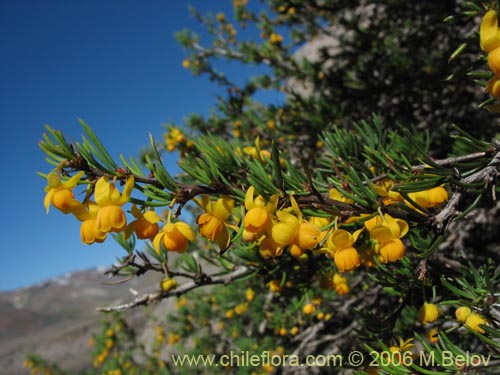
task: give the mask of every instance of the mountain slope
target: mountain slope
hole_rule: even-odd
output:
[[[97,306],[104,306],[133,298],[132,289],[140,293],[150,292],[158,287],[158,275],[145,275],[120,285],[104,285],[108,280],[103,274],[104,270],[97,268],[63,275],[33,286],[0,293],[0,366],[3,375],[22,375],[30,372],[22,367],[27,353],[37,353],[65,369],[78,370],[88,367],[90,360],[88,342],[92,333],[99,330],[103,315],[94,311]],[[146,319],[140,308],[128,314],[129,318],[134,320],[135,324],[144,326]]]

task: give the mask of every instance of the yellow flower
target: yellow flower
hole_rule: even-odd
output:
[[[266,236],[260,241],[259,246],[259,253],[261,257],[265,259],[269,258],[273,258],[282,255],[284,247],[275,242],[272,237],[268,236]]]
[[[167,222],[163,227],[161,231],[155,236],[153,242],[153,247],[159,255],[161,250],[161,244],[166,250],[170,251],[182,253],[186,250],[189,241],[194,241],[195,235],[193,231],[189,225],[183,222],[177,222],[175,223]]]
[[[122,195],[117,189],[114,183],[110,182],[108,177],[100,177],[95,186],[94,198],[96,203],[100,207],[96,218],[98,231],[105,232],[118,232],[124,229],[126,225],[126,216],[121,206],[122,206],[129,201],[134,185],[134,177],[132,176],[127,179]]]
[[[180,334],[172,332],[169,333],[168,345],[171,346],[172,346],[179,341],[181,337]]]
[[[305,250],[310,250],[314,248],[318,245],[321,233],[320,229],[314,225],[308,222],[303,220],[301,212],[295,199],[291,195],[290,199],[292,205],[291,209],[278,211],[276,214],[278,222],[273,225],[271,231],[271,235],[273,239],[278,245],[285,246],[290,245],[290,252],[292,256],[299,257],[303,254]],[[290,211],[294,211],[298,216],[293,215]]]
[[[83,243],[89,244],[98,243],[103,243],[107,236],[107,233],[102,231],[98,229],[96,219],[99,208],[95,203],[88,203],[88,217],[82,221],[80,228],[80,235]]]
[[[271,44],[278,45],[282,43],[283,41],[283,37],[280,35],[275,33],[271,33],[271,34],[269,37],[269,43]]]
[[[392,262],[402,259],[405,254],[405,246],[399,238],[403,237],[409,230],[407,222],[401,219],[396,219],[386,213],[383,217],[377,216],[365,222],[365,227],[369,230],[371,239],[377,242],[376,248],[380,256],[380,260],[384,263]]]
[[[435,322],[439,316],[439,310],[436,304],[430,303],[425,302],[420,308],[418,312],[418,316],[417,318],[420,322],[425,324]]]
[[[462,306],[462,307],[457,308],[455,312],[456,319],[460,322],[465,322],[468,316],[472,313],[470,308],[466,306]]]
[[[200,200],[195,199],[195,202],[206,212],[198,216],[197,220],[197,224],[199,224],[199,231],[202,236],[213,242],[217,241],[219,245],[220,249],[226,249],[229,245],[230,239],[226,221],[229,217],[234,207],[234,200],[228,197],[224,197],[218,198],[216,202],[211,202],[209,196],[203,195]]]
[[[342,195],[340,191],[334,188],[331,188],[328,193],[330,199],[346,203],[353,203],[353,201],[349,198],[346,197]]]
[[[394,183],[393,181],[386,179],[376,183],[373,187],[378,196],[384,197],[383,204],[385,205],[389,205],[394,203],[399,202],[404,200],[403,196],[399,193],[392,190]]]
[[[225,21],[225,17],[224,13],[220,12],[221,13],[217,13],[216,18],[218,22],[223,22]]]
[[[247,212],[244,218],[244,238],[248,240],[255,240],[262,232],[268,228],[271,223],[271,214],[275,212],[277,207],[279,197],[276,195],[271,196],[269,202],[266,202],[264,198],[260,195],[254,198],[255,189],[252,185],[247,191],[245,198],[245,207]]]
[[[340,283],[342,284],[335,285],[335,289],[338,295],[342,296],[348,294],[350,291],[350,289],[349,285],[345,283]]]
[[[340,250],[336,251],[334,254],[334,261],[336,265],[339,272],[351,271],[360,266],[360,260],[359,255],[356,249],[351,247]]]
[[[479,326],[488,324],[486,318],[480,315],[475,313],[471,313],[466,319],[465,321],[465,325],[470,328],[480,333],[485,333],[484,329]]]
[[[423,208],[430,208],[439,205],[448,200],[448,192],[442,186],[438,186],[424,191],[414,192],[408,193],[409,198]],[[409,206],[412,207],[411,203],[407,202]]]
[[[416,345],[412,343],[414,339],[412,338],[405,340],[403,340],[400,336],[398,339],[399,344],[397,347],[399,351],[404,352],[409,351],[414,348],[416,347]]]
[[[317,246],[318,242],[321,232],[319,228],[312,224],[307,222],[303,222],[299,224],[299,225],[295,239],[295,241],[299,248],[307,250],[311,250]]]
[[[258,136],[255,141],[255,146],[248,146],[243,148],[243,153],[252,157],[253,158],[265,163],[267,162],[266,158],[270,159],[271,158],[271,154],[270,152],[266,150],[262,150],[260,146],[260,139]]]
[[[486,91],[492,96],[497,99],[500,99],[500,76],[494,76],[487,84],[485,88]]]
[[[255,294],[256,293],[252,290],[254,289],[248,288],[246,291],[246,300],[250,302],[254,300]]]
[[[271,292],[280,292],[282,289],[281,285],[280,280],[274,279],[270,281],[267,284],[268,287]]]
[[[128,224],[125,230],[125,237],[128,238],[135,231],[137,238],[142,240],[147,239],[153,239],[157,235],[159,231],[159,227],[158,223],[161,219],[152,209],[143,213],[139,210],[135,204],[132,206],[131,213],[137,219]]]
[[[330,218],[318,217],[314,217],[314,216],[309,218],[308,222],[313,225],[317,227],[321,232],[318,238],[318,243],[321,243],[324,239],[328,233],[328,230],[325,230],[321,231],[321,229],[327,227],[330,222]]]
[[[248,309],[248,304],[246,303],[242,303],[236,306],[235,306],[234,310],[235,312],[238,316],[244,314]]]
[[[309,303],[305,305],[304,305],[303,309],[303,313],[306,315],[312,315],[316,310],[315,306],[313,304]]]
[[[278,211],[276,215],[277,215],[279,222],[273,225],[271,234],[274,241],[280,245],[286,246],[292,242],[297,233],[298,228],[300,223],[298,218],[294,215],[288,212],[284,211]]]
[[[494,10],[490,10],[486,12],[482,19],[480,27],[480,46],[483,51],[488,52],[500,47],[500,31],[498,25],[498,21],[497,12]]]
[[[73,193],[73,189],[78,183],[84,172],[80,171],[65,182],[63,183],[56,172],[52,172],[47,175],[47,185],[45,189],[46,194],[44,198],[44,203],[47,213],[49,212],[50,204],[66,214],[70,213],[76,204],[81,203],[74,199]]]
[[[173,152],[179,145],[186,141],[184,134],[182,133],[180,129],[175,127],[171,127],[168,132],[165,133],[164,138],[167,148],[168,152]]]
[[[491,70],[495,75],[499,75],[500,73],[500,48],[496,48],[488,53],[487,59],[488,65]]]
[[[162,279],[160,283],[160,287],[163,292],[168,292],[176,288],[177,287],[177,283],[175,279],[170,277],[166,277]]]
[[[191,64],[189,59],[184,59],[182,62],[182,66],[187,69],[189,68]]]
[[[359,254],[353,245],[361,232],[362,228],[353,234],[343,229],[335,229],[328,238],[327,243],[327,248],[323,249],[331,256],[333,256],[335,264],[339,272],[351,271],[360,265],[360,259]]]
[[[345,295],[349,293],[350,289],[347,283],[347,278],[342,275],[338,273],[335,273],[332,278],[332,282],[336,291],[338,295]]]
[[[335,273],[333,276],[332,280],[334,285],[344,284],[348,282],[347,281],[346,277],[338,273]]]
[[[434,327],[427,331],[427,339],[432,343],[436,343],[439,341],[438,328],[436,327]]]

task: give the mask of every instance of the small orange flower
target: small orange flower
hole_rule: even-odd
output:
[[[333,255],[333,258],[339,272],[350,271],[360,266],[360,259],[359,254],[353,245],[361,232],[362,228],[353,234],[343,229],[335,229],[328,238],[327,242],[327,246],[324,250],[331,256]]]
[[[492,96],[497,99],[500,99],[500,76],[494,76],[494,77],[490,79],[485,88],[486,91]]]
[[[98,230],[102,232],[121,232],[125,227],[127,222],[125,213],[121,207],[129,201],[134,185],[134,177],[132,176],[127,179],[122,195],[116,188],[115,184],[109,181],[109,178],[105,177],[100,177],[95,186],[95,191],[94,193],[95,201],[100,208],[97,214],[96,218]]]
[[[403,237],[407,233],[409,228],[407,222],[401,219],[396,219],[386,213],[384,216],[376,216],[368,220],[363,223],[370,233],[371,239],[376,242],[375,250],[378,251],[380,260],[384,263],[393,262],[402,259],[405,254],[405,246],[399,238]]]
[[[163,292],[168,292],[176,288],[177,287],[177,283],[175,279],[167,276],[163,279],[162,279],[160,283],[160,287]]]
[[[432,327],[427,333],[427,338],[430,342],[434,344],[438,342],[439,340],[439,332],[437,327]]]
[[[97,214],[99,210],[99,206],[93,202],[88,202],[86,205],[80,204],[74,207],[72,212],[76,218],[82,222],[80,228],[80,235],[83,243],[90,244],[96,243],[100,243],[104,242],[107,236],[107,232],[103,232],[98,229],[96,220]]]
[[[336,265],[339,272],[343,272],[350,271],[360,266],[360,261],[359,254],[354,247],[349,247],[336,251],[334,254],[334,261]]]
[[[458,308],[457,308],[455,312],[456,319],[460,322],[462,322],[463,323],[472,312],[470,308],[466,306],[462,306]]]
[[[497,48],[488,53],[488,55],[487,59],[488,65],[492,72],[496,75],[500,75],[500,48]]]
[[[76,204],[81,203],[74,199],[73,189],[78,183],[84,172],[81,171],[73,176],[65,182],[62,182],[59,176],[56,172],[52,172],[47,175],[47,182],[48,184],[45,188],[46,194],[44,200],[44,205],[48,214],[50,205],[51,204],[62,212],[66,214],[70,213]]]
[[[485,333],[484,329],[479,326],[488,324],[486,318],[480,315],[475,313],[471,313],[466,319],[465,321],[465,325],[470,328],[480,333]]]
[[[139,210],[135,204],[132,206],[131,213],[137,219],[128,224],[125,230],[125,237],[128,238],[135,231],[137,238],[142,240],[147,239],[153,239],[157,235],[159,231],[159,227],[158,223],[161,219],[152,209],[143,213]]]
[[[203,195],[200,200],[194,200],[206,212],[198,216],[197,220],[197,224],[199,224],[199,231],[202,236],[213,242],[217,241],[219,245],[220,249],[225,249],[229,246],[230,238],[228,230],[228,224],[226,223],[234,207],[234,200],[228,197],[224,197],[218,198],[216,202],[211,202],[209,196]]]
[[[271,223],[271,216],[276,210],[279,197],[276,195],[271,196],[268,202],[260,195],[254,198],[255,187],[251,186],[247,191],[245,198],[245,207],[247,212],[244,218],[244,239],[252,241],[259,237],[266,229],[268,229]]]
[[[306,315],[312,315],[316,310],[315,306],[313,304],[309,303],[305,305],[304,305],[303,309],[303,313]]]
[[[423,191],[415,192],[408,193],[408,197],[422,208],[431,208],[439,205],[448,200],[448,193],[444,187],[440,186]],[[411,203],[408,203],[412,208]]]
[[[194,241],[195,235],[193,231],[189,225],[183,222],[179,222],[173,223],[167,222],[162,229],[154,238],[153,242],[153,246],[158,254],[159,252],[160,254],[161,244],[166,250],[170,251],[182,253],[186,250],[189,241]]]
[[[426,323],[431,323],[437,320],[439,316],[439,310],[436,304],[430,303],[425,302],[420,308],[418,312],[418,316],[417,318],[421,323],[428,324]]]

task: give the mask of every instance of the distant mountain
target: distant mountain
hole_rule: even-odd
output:
[[[108,305],[130,300],[134,297],[130,289],[143,293],[150,292],[158,288],[159,274],[151,275],[147,274],[123,284],[115,285],[103,285],[110,280],[104,274],[104,268],[94,269],[69,273],[56,277],[33,286],[0,293],[0,363],[1,375],[19,375],[30,374],[22,365],[28,352],[39,354],[56,363],[65,369],[77,370],[87,368],[90,363],[90,350],[87,344],[92,332],[99,330],[103,315],[95,311],[96,307]],[[130,312],[137,324],[145,324],[145,318],[140,309]]]

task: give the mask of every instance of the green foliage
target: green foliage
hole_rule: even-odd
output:
[[[209,116],[191,115],[181,124],[169,124],[163,145],[151,138],[150,147],[138,160],[121,158],[124,168],[116,165],[89,126],[82,122],[85,135],[81,143],[69,144],[61,133],[48,126],[40,145],[61,181],[47,189],[53,206],[66,207],[53,197],[75,171],[86,172],[79,184],[88,189],[83,204],[89,212],[83,219],[72,200],[68,210],[82,221],[89,219],[92,194],[103,177],[122,183],[134,177],[134,193],[128,201],[138,205],[134,223],[115,236],[127,254],[108,270],[109,276],[131,278],[150,272],[180,281],[177,287],[158,289],[127,303],[99,309],[110,313],[176,297],[177,309],[154,321],[157,332],[148,352],[122,317],[112,315],[95,338],[92,375],[224,373],[230,374],[297,373],[464,374],[471,368],[482,373],[498,373],[500,357],[499,254],[497,186],[500,151],[495,125],[497,118],[482,88],[491,76],[478,43],[478,19],[496,6],[493,2],[433,1],[409,2],[269,0],[258,13],[243,0],[234,0],[234,15],[193,13],[211,36],[208,41],[185,29],[176,36],[189,55],[183,64],[196,75],[204,74],[227,90]],[[260,68],[245,80],[227,77],[219,68],[220,59]],[[260,359],[255,366],[242,365],[244,355],[262,355],[302,363],[314,357],[317,366],[285,367]],[[149,214],[149,224],[161,224],[161,232],[146,238],[144,252],[136,249],[141,228],[137,222]],[[172,177],[162,165],[161,152],[178,150],[182,174]],[[35,355],[29,367],[65,374]],[[274,104],[260,103],[257,94],[267,91],[280,95]],[[459,307],[468,307],[476,320],[461,320],[454,314]],[[440,316],[425,320],[425,304],[437,305]],[[479,355],[479,362],[461,362],[467,354]],[[318,361],[327,356],[340,362],[324,366]],[[152,215],[150,208],[165,207],[168,212]],[[224,362],[229,353],[237,353],[233,363]],[[354,364],[352,353],[365,359]],[[254,218],[249,213],[255,206],[260,209]],[[305,43],[313,52],[300,51]],[[182,209],[189,213],[180,222]]]

